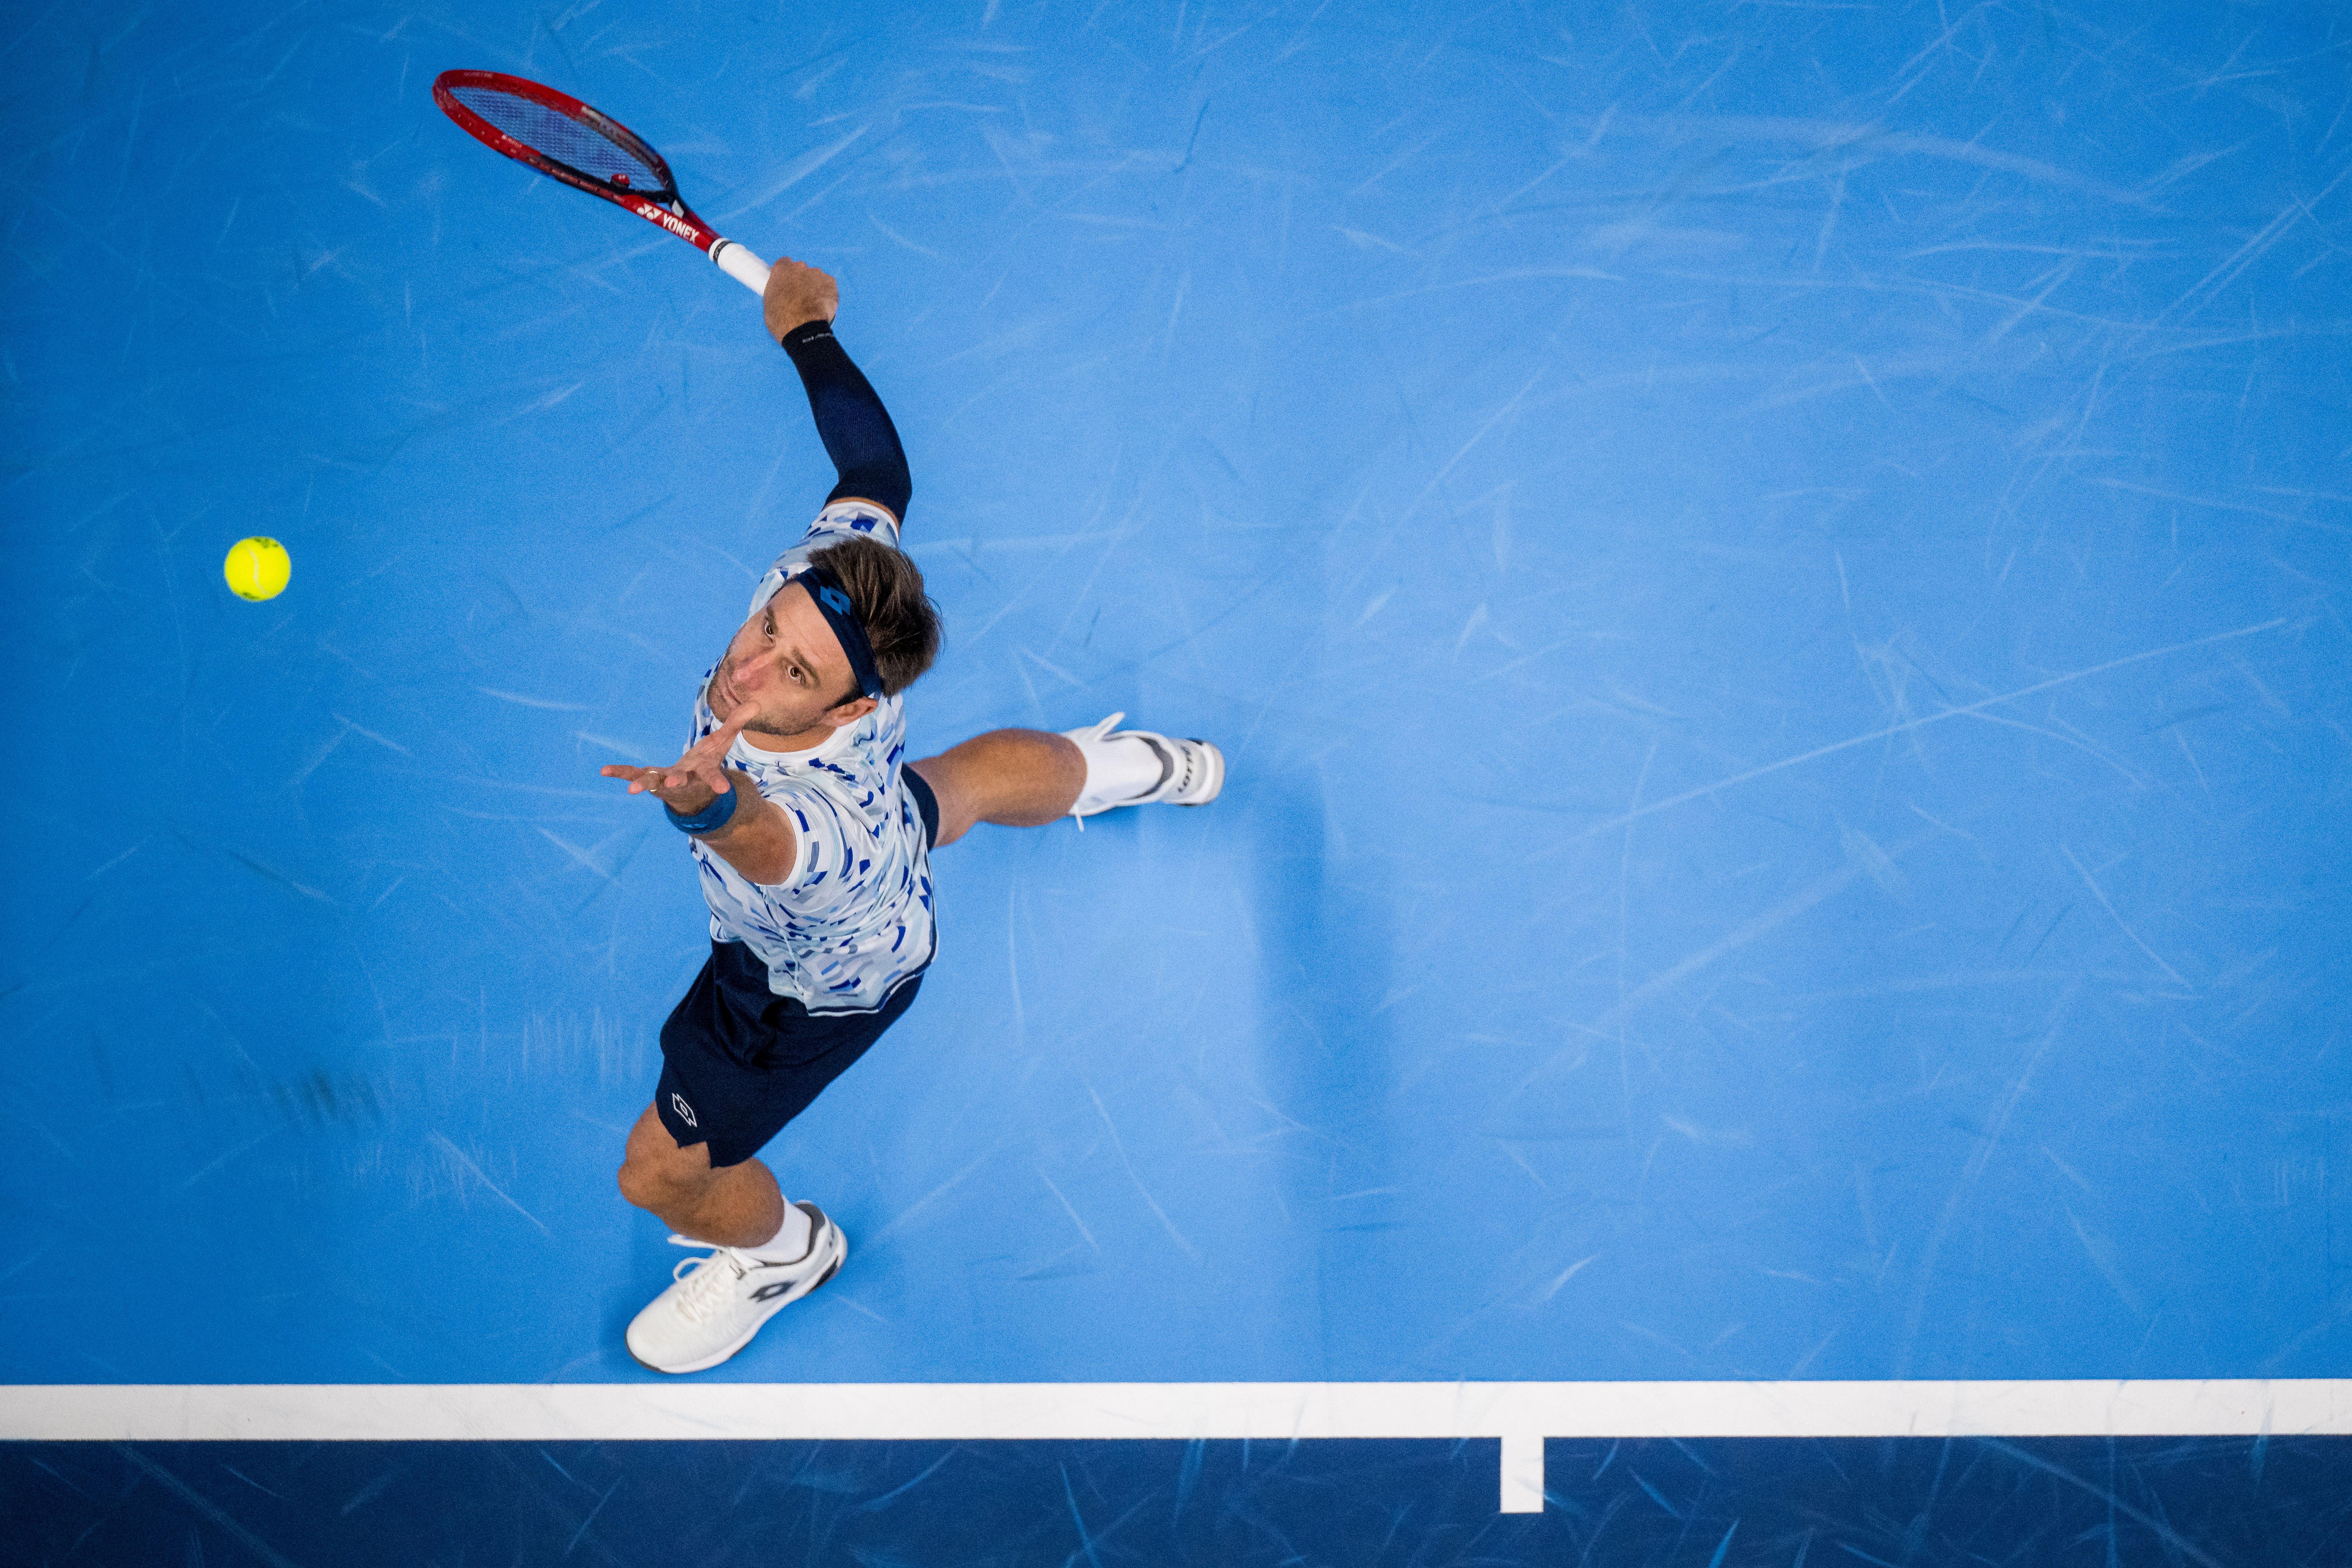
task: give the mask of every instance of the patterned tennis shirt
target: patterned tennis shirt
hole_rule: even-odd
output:
[[[715,941],[743,941],[767,967],[772,992],[800,1000],[812,1014],[855,1014],[880,1009],[898,985],[925,969],[936,950],[932,889],[923,824],[912,800],[901,788],[905,738],[902,699],[895,694],[811,751],[772,753],[737,737],[727,762],[753,778],[761,795],[788,814],[796,842],[795,861],[777,885],[754,884],[706,845],[690,839]],[[867,536],[897,548],[897,527],[887,511],[866,503],[845,500],[826,507],[802,539],[780,555],[754,589],[749,613],[755,614],[804,566],[812,552],[848,537]],[[706,699],[716,664],[706,674],[695,705],[693,741],[698,742],[721,727]]]

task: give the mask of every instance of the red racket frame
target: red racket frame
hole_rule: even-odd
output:
[[[653,145],[617,121],[569,95],[537,82],[503,73],[474,69],[450,69],[438,74],[433,87],[434,100],[457,126],[490,148],[551,178],[606,200],[698,247],[723,270],[757,292],[763,292],[770,266],[740,243],[719,236],[697,215],[677,192],[676,176]],[[666,191],[647,195],[617,187],[553,160],[495,127],[456,98],[451,89],[468,86],[492,89],[530,100],[639,152],[667,183]],[[667,195],[670,205],[653,198]]]

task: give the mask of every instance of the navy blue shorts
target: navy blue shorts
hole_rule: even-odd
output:
[[[740,1164],[752,1156],[849,1067],[910,1006],[921,985],[920,974],[901,983],[881,1010],[866,1014],[811,1016],[801,1002],[771,992],[766,967],[744,943],[712,942],[712,953],[660,1031],[664,1065],[655,1095],[656,1113],[680,1147],[707,1142],[713,1168]],[[940,812],[933,791],[910,769],[901,769],[904,785],[919,809],[929,842],[936,842]]]

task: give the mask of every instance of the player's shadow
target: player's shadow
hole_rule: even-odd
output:
[[[1409,1045],[1398,1033],[1394,868],[1370,837],[1377,824],[1333,824],[1329,791],[1320,767],[1276,763],[1253,777],[1256,922],[1265,949],[1258,1008],[1264,1048],[1262,1069],[1272,1105],[1304,1130],[1286,1140],[1279,1168],[1286,1207],[1297,1227],[1313,1235],[1325,1310],[1326,1349],[1336,1355],[1378,1331],[1377,1322],[1350,1316],[1385,1297],[1374,1285],[1410,1226],[1407,1194],[1400,1193],[1392,1131],[1412,1108],[1398,1102],[1399,1068]]]

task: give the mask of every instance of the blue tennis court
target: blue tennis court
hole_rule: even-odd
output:
[[[139,1540],[216,1561],[656,1560],[688,1507],[721,1558],[783,1530],[810,1562],[2331,1562],[2352,1520],[2352,1042],[2346,1038],[2352,538],[2352,34],[2333,6],[1206,5],[583,4],[47,11],[10,23],[6,505],[16,644],[0,1013],[6,1053],[3,1494],[44,1562],[133,1560]],[[993,728],[1129,723],[1216,742],[1231,772],[1213,805],[976,832],[935,852],[940,949],[917,1006],[766,1151],[783,1187],[840,1222],[849,1264],[726,1364],[681,1383],[639,1368],[621,1335],[682,1255],[613,1177],[662,1066],[656,1034],[709,950],[685,842],[599,767],[669,762],[756,579],[817,513],[833,472],[755,300],[687,244],[486,151],[433,106],[434,75],[466,65],[551,82],[642,132],[721,232],[839,277],[838,331],[901,431],[916,488],[903,539],[946,616],[946,652],[906,700],[914,757]],[[1224,1418],[1192,1385],[1789,1384],[2027,1384],[2071,1385],[2018,1424],[1584,1426],[1560,1416]],[[772,1427],[734,1403],[698,1444],[663,1424],[688,1385],[1148,1385],[1112,1424]],[[605,1404],[495,1432],[342,1419],[383,1390],[545,1384]],[[2088,1384],[2231,1384],[2239,1414],[2119,1424]],[[284,541],[291,585],[265,604],[231,595],[220,563],[248,534]],[[288,1425],[242,1426],[241,1385],[283,1388]],[[76,1426],[77,1389],[154,1390]],[[1515,1462],[1539,1512],[1497,1514]]]

